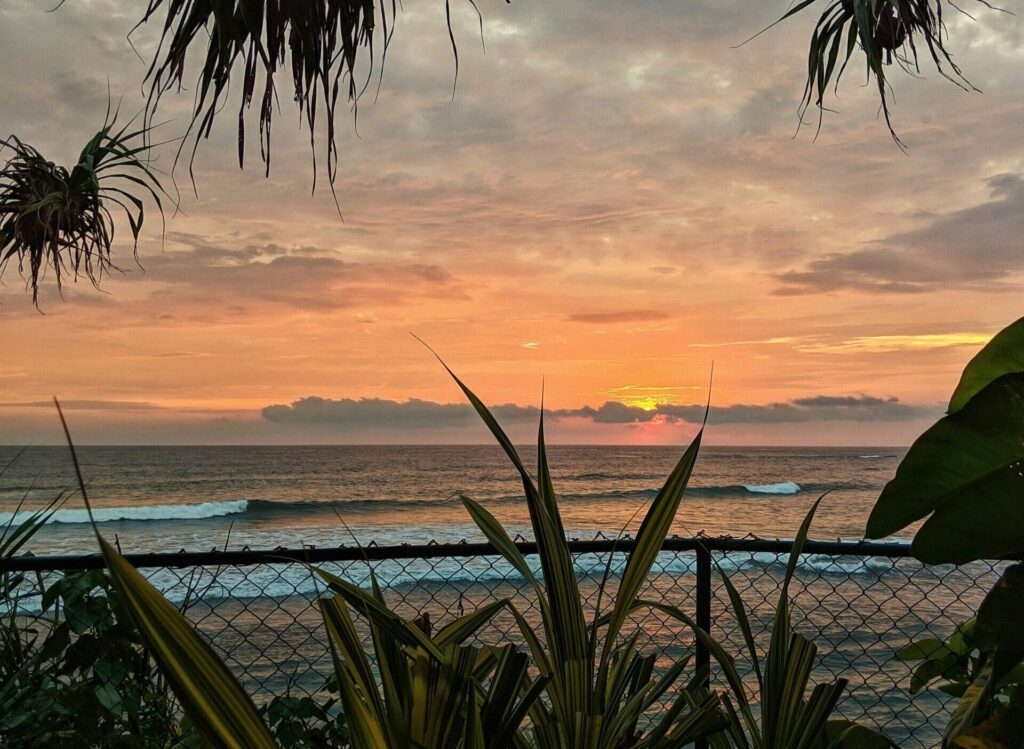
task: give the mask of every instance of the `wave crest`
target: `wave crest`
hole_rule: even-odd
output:
[[[103,507],[93,509],[93,517],[97,523],[124,521],[159,521],[205,519],[243,513],[248,509],[249,500],[230,500],[187,504],[155,505],[131,507]],[[80,524],[89,522],[88,512],[84,509],[59,509],[47,520],[47,524]],[[5,525],[13,520],[14,526],[32,516],[31,512],[8,513],[0,513],[0,524]]]
[[[744,484],[743,487],[746,491],[753,493],[773,494],[782,495],[791,495],[800,492],[803,488],[798,484],[791,481],[760,485],[752,485]]]

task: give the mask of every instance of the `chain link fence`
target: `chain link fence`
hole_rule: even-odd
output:
[[[387,603],[408,620],[427,612],[436,628],[484,603],[508,597],[539,631],[538,602],[522,578],[487,544],[462,544],[351,548],[133,555],[128,559],[185,613],[260,703],[285,692],[321,697],[333,665],[314,599],[324,591],[308,565],[315,564],[356,583],[368,583],[371,569],[384,587]],[[817,681],[842,676],[850,681],[839,711],[843,716],[877,728],[902,747],[937,747],[953,700],[937,691],[910,696],[910,666],[893,657],[902,646],[923,637],[947,638],[960,623],[970,618],[998,575],[1003,563],[980,562],[962,566],[925,566],[911,558],[906,544],[808,542],[791,588],[795,628],[818,644]],[[784,541],[698,537],[668,539],[655,564],[643,597],[662,601],[695,616],[749,674],[743,641],[719,575],[728,574],[744,599],[759,648],[766,648],[790,544]],[[600,539],[572,542],[571,548],[587,609],[592,614],[602,573],[611,556],[612,573],[604,606],[615,590],[631,541]],[[698,664],[709,660],[685,626],[655,611],[640,611],[632,617],[641,631],[641,648],[659,655],[661,666],[690,651]],[[18,558],[3,565],[7,571],[35,577],[41,586],[67,571],[100,568],[98,556]],[[478,636],[484,642],[521,642],[513,617],[504,611]],[[532,564],[538,564],[533,544],[519,544]],[[28,613],[39,599],[23,595],[19,605]],[[712,662],[712,681],[722,679]]]

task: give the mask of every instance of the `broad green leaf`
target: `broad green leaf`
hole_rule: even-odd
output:
[[[962,670],[959,663],[959,659],[954,655],[947,655],[943,657],[938,657],[924,661],[915,668],[912,674],[909,689],[911,694],[917,694],[936,678],[944,677],[948,679],[956,677]]]
[[[866,535],[875,538],[887,536],[934,512],[919,533],[914,554],[928,563],[958,563],[985,556],[997,556],[1024,548],[1024,512],[1020,507],[1024,489],[1021,462],[1024,458],[1024,374],[1007,374],[990,384],[959,411],[940,420],[917,439],[900,465],[893,480],[886,485],[869,518]]]
[[[964,682],[952,682],[940,685],[934,689],[957,699],[962,698],[970,684]]]
[[[952,396],[949,404],[948,413],[953,414],[963,409],[969,401],[995,380],[1006,374],[1024,372],[1024,318],[1020,318],[996,334],[968,364],[963,371],[960,381]]]
[[[1021,634],[1024,623],[1024,564],[1015,564],[1006,569],[995,586],[988,592],[979,609],[976,627],[976,639],[978,647],[989,654],[994,664],[992,677],[994,682],[999,682],[1024,659],[1024,639]]]
[[[947,644],[952,651],[961,656],[969,653],[975,649],[976,633],[976,618],[972,618],[957,625],[956,629],[949,639]]]
[[[926,563],[947,563],[960,564],[983,558],[993,558],[1018,553],[1024,549],[1024,478],[1020,473],[1024,468],[1024,463],[1018,462],[997,469],[992,473],[949,495],[946,499],[925,522],[914,537],[911,550],[915,557]]]
[[[927,638],[913,642],[896,652],[894,657],[899,660],[908,662],[932,659],[937,656],[943,656],[952,653],[952,650],[948,647],[946,643],[936,638]]]

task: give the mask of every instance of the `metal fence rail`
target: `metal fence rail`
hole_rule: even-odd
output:
[[[530,622],[539,623],[539,612],[532,591],[488,543],[433,544],[418,545],[223,551],[126,555],[128,559],[185,612],[257,698],[287,689],[319,692],[332,665],[314,601],[320,589],[307,564],[318,564],[357,583],[367,582],[372,568],[384,587],[389,604],[408,619],[427,611],[437,626],[483,603],[509,596]],[[795,628],[818,643],[817,679],[845,676],[851,682],[839,711],[845,716],[880,729],[902,747],[935,747],[950,712],[950,698],[938,692],[909,695],[910,666],[893,658],[897,649],[924,636],[947,638],[959,623],[971,617],[1001,568],[1002,562],[980,562],[962,566],[925,566],[910,557],[907,543],[807,542],[792,589]],[[643,597],[658,599],[687,611],[748,668],[739,630],[718,574],[728,573],[747,604],[758,647],[765,648],[790,543],[749,538],[670,538],[665,541]],[[599,538],[570,544],[584,597],[593,608],[600,575],[611,553],[614,570],[621,571],[633,541]],[[653,611],[634,614],[644,649],[672,658],[692,650],[698,665],[710,660],[685,627]],[[68,571],[102,568],[100,556],[22,557],[0,563],[0,570],[39,573],[44,579]],[[499,615],[479,639],[520,643],[512,616]],[[536,544],[521,542],[518,548],[535,563]],[[712,664],[712,679],[721,678]]]

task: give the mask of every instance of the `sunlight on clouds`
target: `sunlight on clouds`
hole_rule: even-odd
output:
[[[820,344],[797,347],[802,351],[826,353],[885,353],[901,351],[928,350],[964,346],[982,346],[990,340],[992,334],[978,333],[949,333],[945,334],[897,335],[857,337],[835,344]]]
[[[682,391],[700,390],[699,386],[656,386],[626,385],[619,387],[611,388],[601,391],[603,395],[610,396],[624,405],[650,411],[656,410],[659,405],[676,405],[683,402],[672,394]]]
[[[809,128],[792,138],[806,63],[806,25],[782,25],[747,46],[735,46],[775,18],[775,10],[738,2],[648,3],[565,1],[555,4],[501,2],[484,8],[486,56],[471,4],[452,11],[462,63],[453,101],[453,59],[442,6],[411,4],[401,15],[380,94],[364,97],[357,136],[352,122],[342,118],[341,221],[327,189],[309,197],[308,132],[283,121],[274,133],[275,162],[270,181],[256,168],[237,169],[235,122],[216,127],[197,164],[198,198],[186,191],[162,245],[156,220],[139,245],[143,272],[131,265],[130,244],[119,249],[129,273],[111,275],[105,295],[83,284],[45,298],[42,316],[27,303],[15,273],[0,288],[0,402],[45,402],[53,392],[69,400],[155,403],[178,415],[173,438],[191,442],[320,439],[314,430],[272,434],[251,415],[264,406],[311,396],[449,402],[459,394],[409,332],[426,338],[472,386],[495,403],[522,403],[547,376],[550,410],[613,401],[638,412],[601,411],[602,420],[564,418],[557,436],[571,442],[680,440],[690,427],[665,425],[662,411],[705,402],[708,370],[714,360],[715,439],[737,443],[881,440],[894,445],[914,437],[910,422],[883,418],[845,422],[853,431],[777,422],[809,393],[884,393],[912,405],[943,403],[968,357],[989,335],[933,331],[995,331],[1020,314],[1019,292],[1024,278],[1024,177],[1019,132],[1024,106],[1024,76],[1013,73],[1020,35],[998,14],[977,24],[953,17],[963,41],[957,60],[986,94],[970,97],[946,82],[901,80],[897,118],[912,151],[904,157],[876,118],[877,100],[850,78],[840,115],[830,115],[817,141]],[[24,72],[0,81],[0,100],[16,102],[5,125],[58,161],[76,158],[72,134],[104,114],[108,88],[134,112],[143,67],[124,38],[136,19],[115,0],[82,0],[41,16],[35,0],[0,2],[0,42]],[[150,419],[109,408],[90,434],[98,442],[151,438]],[[179,136],[193,99],[189,92],[167,99],[167,139]],[[235,409],[250,414],[243,428],[193,416],[193,410]],[[6,433],[61,439],[44,407],[36,431],[19,431],[0,413]],[[158,155],[168,169],[175,153],[172,141]],[[153,28],[139,42],[156,44]]]
[[[734,346],[767,345],[785,344],[807,339],[804,337],[777,337],[773,338],[749,340],[730,341],[715,343],[692,343],[689,347],[698,348],[718,348]]]

